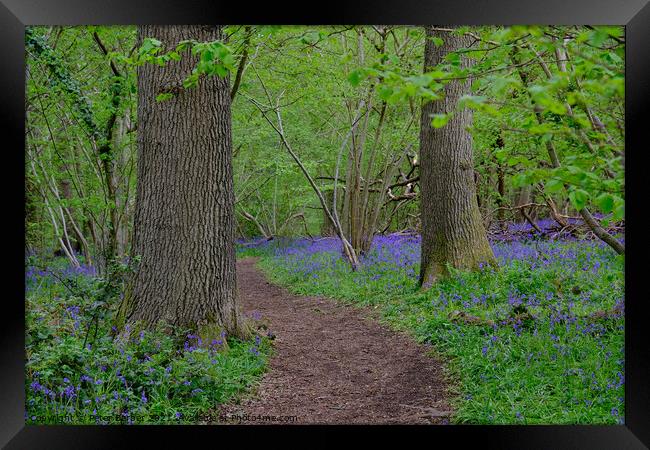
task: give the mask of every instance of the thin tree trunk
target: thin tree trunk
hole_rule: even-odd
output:
[[[109,59],[109,64],[114,75],[113,84],[110,90],[112,93],[111,101],[112,111],[109,117],[103,132],[97,136],[99,142],[98,149],[98,154],[101,161],[101,165],[106,189],[106,201],[109,211],[109,220],[107,229],[108,241],[104,249],[104,254],[103,269],[106,270],[111,261],[118,255],[118,239],[117,235],[119,226],[116,195],[116,186],[114,182],[114,160],[115,156],[114,147],[114,132],[118,116],[119,108],[122,98],[122,76],[113,61]],[[109,52],[101,40],[97,32],[93,32],[93,37],[103,54],[108,58]]]
[[[133,254],[141,258],[137,272],[120,310],[120,322],[141,322],[149,328],[160,322],[195,329],[204,340],[217,336],[221,331],[240,336],[248,335],[237,307],[234,199],[231,130],[230,92],[228,79],[215,76],[201,78],[196,88],[182,90],[170,100],[158,103],[156,96],[171,85],[179,83],[190,74],[197,59],[187,51],[179,62],[170,62],[162,67],[151,64],[138,67],[138,179],[133,242]],[[156,38],[169,48],[184,40],[210,41],[223,39],[221,26],[152,26],[138,27],[139,42],[148,37]]]
[[[519,206],[524,205],[530,202],[531,190],[530,186],[524,186],[520,188],[520,189],[515,206]],[[520,209],[522,223],[526,221],[525,215],[523,211],[524,207]]]
[[[369,211],[369,197],[371,186],[370,179],[372,170],[374,170],[374,164],[377,151],[380,144],[380,137],[385,117],[386,116],[387,102],[384,101],[381,106],[379,121],[376,129],[372,148],[369,161],[365,173],[365,189],[362,202],[361,221],[362,237],[361,235],[362,242],[361,251],[365,252],[369,251],[376,230],[368,226],[371,221],[368,216],[373,211]]]
[[[496,170],[497,178],[497,189],[498,195],[496,203],[497,203],[497,207],[502,208],[497,211],[497,217],[498,221],[503,222],[505,218],[504,215],[505,211],[503,207],[505,206],[505,172],[504,167],[499,160],[495,157]],[[503,138],[500,134],[496,140],[495,144],[496,148],[501,149],[504,147],[504,142]]]
[[[62,207],[67,216],[64,220],[66,229],[71,230],[73,233],[70,240],[70,250],[75,253],[79,254],[82,250],[81,243],[81,238],[77,232],[76,227],[72,223],[71,219],[73,215],[73,209],[66,205]],[[61,197],[66,203],[72,200],[72,194],[71,183],[69,179],[64,179],[59,182],[60,186]]]
[[[441,278],[448,275],[447,265],[461,269],[476,269],[483,263],[496,265],[493,252],[489,244],[477,203],[473,173],[474,168],[471,136],[465,129],[472,124],[472,114],[470,110],[455,111],[457,102],[461,96],[469,92],[470,85],[469,81],[454,80],[445,86],[445,96],[442,100],[425,103],[422,108],[420,140],[420,165],[422,236],[422,250],[420,280],[421,288],[426,289]],[[426,29],[427,38],[425,46],[425,71],[441,62],[446,54],[467,46],[471,43],[467,37],[438,32],[431,28]],[[435,130],[431,125],[431,114],[444,113],[455,113],[444,127]],[[442,39],[444,44],[436,47],[431,39],[435,37]],[[464,58],[462,64],[466,66],[467,62]]]
[[[498,193],[497,206],[501,207],[505,206],[505,176],[503,166],[499,163],[497,170],[497,183]],[[504,214],[505,210],[501,208],[498,212],[498,220],[501,221],[505,220]]]
[[[243,44],[243,50],[241,58],[237,69],[233,86],[230,93],[231,101],[234,99],[240,86],[241,81],[246,65],[248,58],[250,42],[253,32],[252,26],[246,26],[244,30],[245,36]]]
[[[335,234],[335,228],[334,224],[324,209],[323,211],[321,227],[320,232],[321,236],[331,236]],[[336,209],[336,205],[333,204],[333,190],[328,190],[323,193],[327,203],[332,205],[332,210]]]

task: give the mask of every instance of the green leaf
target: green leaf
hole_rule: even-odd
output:
[[[476,109],[486,101],[488,97],[480,96],[462,95],[458,102],[458,107],[461,108],[466,107]]]
[[[547,104],[549,111],[559,115],[564,115],[566,114],[566,110],[564,105],[559,102],[554,101],[550,102]]]
[[[606,214],[611,212],[613,210],[615,201],[613,196],[608,193],[603,193],[596,198],[597,203],[602,212]]]
[[[437,70],[429,72],[426,73],[432,77],[432,79],[438,80],[443,79],[451,75],[451,73],[445,72],[441,70]]]
[[[564,185],[562,181],[557,179],[551,179],[545,184],[544,188],[546,192],[550,194],[557,193],[562,191],[564,187]]]
[[[353,87],[357,87],[360,84],[361,80],[361,70],[357,69],[350,72],[347,78],[350,83]]]
[[[159,51],[161,46],[162,46],[162,42],[156,39],[152,38],[145,38],[141,46],[138,51],[138,53],[145,61],[147,58],[152,56]]]
[[[553,139],[553,134],[551,133],[546,133],[541,136],[541,142],[545,144]]]
[[[586,205],[589,195],[587,192],[581,189],[573,189],[569,194],[569,199],[573,205],[578,211],[583,209]]]
[[[379,89],[378,94],[381,100],[388,101],[391,96],[394,92],[392,88],[387,86],[381,86]]]
[[[516,174],[512,177],[511,182],[514,187],[522,187],[528,184],[529,184],[529,178],[527,174],[525,173],[519,173],[517,174]]]
[[[160,47],[162,46],[162,42],[161,41],[154,38],[146,38],[145,41],[147,44],[153,47]]]
[[[156,96],[156,101],[161,102],[171,99],[174,95],[171,93],[161,93]]]
[[[447,61],[453,66],[458,66],[460,65],[461,59],[459,54],[454,52],[450,52],[443,58]]]
[[[225,65],[221,64],[216,64],[214,67],[217,75],[221,77],[223,77],[227,76],[228,72],[229,72]]]
[[[493,152],[495,158],[496,158],[499,163],[501,163],[505,162],[506,158],[507,158],[508,152],[505,148],[499,148]]]
[[[444,44],[444,43],[443,39],[436,37],[432,37],[431,40],[436,47],[438,47]]]
[[[228,53],[221,57],[221,60],[224,66],[225,67],[229,70],[234,70],[234,64],[235,60],[233,55],[230,53]]]
[[[594,30],[591,34],[589,38],[591,44],[597,47],[600,47],[609,36],[609,33],[605,30],[599,27]]]
[[[520,157],[516,156],[513,156],[507,160],[507,165],[512,166],[516,166],[520,161]]]
[[[402,87],[402,91],[407,97],[411,97],[415,96],[417,90],[416,86],[410,83],[407,84],[406,84]]]
[[[196,86],[198,82],[199,74],[197,71],[193,71],[191,75],[190,75],[183,81],[183,85],[186,89],[189,88]]]
[[[572,106],[577,104],[580,100],[580,95],[578,92],[572,91],[567,94],[567,103]]]
[[[301,42],[305,44],[309,44],[311,45],[315,44],[320,41],[320,36],[319,32],[315,31],[308,31],[300,40]]]
[[[200,57],[201,61],[209,62],[213,60],[215,55],[214,56],[214,52],[208,49],[202,52]]]
[[[612,220],[617,221],[622,220],[624,217],[625,201],[621,198],[616,198],[615,200],[615,204],[613,212],[614,212],[612,219]]]
[[[432,116],[433,118],[431,123],[434,128],[440,128],[447,124],[450,118],[451,114],[433,114]]]
[[[623,62],[622,58],[613,51],[611,51],[606,54],[606,55],[609,60],[613,63],[621,63]]]
[[[414,77],[409,77],[409,81],[418,86],[420,86],[424,87],[429,85],[433,81],[433,77],[429,74],[422,74],[424,75],[412,76]]]

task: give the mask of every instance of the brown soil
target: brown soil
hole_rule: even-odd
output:
[[[294,296],[281,287],[269,283],[255,265],[256,259],[248,258],[237,263],[238,284],[242,308],[249,315],[256,310],[274,335],[274,353],[259,388],[239,404],[224,405],[220,412],[221,422],[230,423],[365,424],[420,424],[445,423],[450,413],[447,401],[447,387],[440,362],[427,354],[427,347],[419,345],[406,335],[389,330],[372,319],[370,310],[341,304],[327,298]]]

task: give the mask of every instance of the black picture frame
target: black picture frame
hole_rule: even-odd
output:
[[[247,441],[249,427],[225,426],[221,427],[151,426],[25,426],[24,347],[23,259],[24,255],[24,200],[18,188],[24,185],[24,131],[25,109],[24,26],[29,25],[65,25],[166,23],[337,24],[377,24],[382,23],[415,25],[434,24],[482,25],[489,24],[605,24],[626,26],[626,229],[625,424],[608,426],[463,426],[405,427],[373,427],[369,435],[382,438],[386,431],[407,431],[409,438],[421,433],[427,445],[439,446],[473,444],[482,448],[517,449],[634,449],[650,447],[650,367],[648,297],[644,285],[649,266],[646,251],[648,241],[644,211],[648,151],[644,146],[650,98],[650,0],[447,0],[423,1],[409,0],[357,3],[329,2],[318,9],[308,11],[301,5],[282,6],[272,1],[258,5],[210,0],[146,0],[0,0],[0,121],[4,168],[2,177],[5,212],[2,222],[8,226],[3,238],[6,262],[1,324],[0,443],[9,449],[66,448],[121,448],[143,438],[149,448],[162,444],[164,449],[176,441],[195,446],[197,438],[206,438],[215,445],[225,445],[224,434],[238,433]],[[328,438],[331,430],[313,426],[292,428],[296,431],[320,431]],[[262,429],[269,436],[284,427],[270,427]],[[335,427],[340,431],[350,431],[356,427]]]

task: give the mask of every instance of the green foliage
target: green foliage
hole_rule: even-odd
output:
[[[198,57],[198,61],[191,73],[182,82],[183,87],[187,89],[195,87],[201,76],[215,76],[225,77],[235,69],[234,64],[235,60],[231,49],[221,41],[201,42],[194,40],[184,40],[178,43],[175,48],[165,53],[160,53],[163,48],[162,42],[154,38],[145,38],[135,57],[122,57],[122,61],[128,64],[137,66],[149,63],[163,66],[171,61],[180,61],[183,53],[189,50],[191,54]],[[164,101],[170,99],[173,95],[165,93],[157,96],[156,101]]]
[[[324,214],[308,183],[251,100],[268,104],[267,94],[279,102],[286,136],[324,192],[332,194],[338,151],[351,126],[357,104],[371,105],[342,155],[338,178],[346,179],[350,146],[364,144],[360,165],[366,167],[373,149],[377,149],[374,176],[403,156],[398,172],[410,173],[409,158],[417,158],[421,102],[441,100],[447,83],[470,78],[471,90],[450,110],[430,118],[432,127],[443,128],[457,112],[470,108],[477,190],[487,222],[494,207],[511,204],[529,187],[531,202],[545,202],[548,195],[568,215],[585,206],[604,215],[603,224],[624,219],[624,94],[625,38],[622,27],[547,26],[461,27],[449,34],[472,33],[474,45],[447,55],[440,64],[423,74],[424,29],[420,27],[328,27],[254,26],[248,38],[243,26],[226,27],[227,40],[208,42],[186,40],[166,50],[158,39],[146,39],[136,47],[135,27],[27,27],[25,37],[27,69],[26,188],[27,247],[49,253],[61,247],[63,223],[76,241],[68,213],[88,243],[88,255],[77,256],[83,264],[100,262],[114,214],[128,254],[137,171],[137,66],[144,64],[166,65],[193,56],[197,64],[181,85],[191,89],[203,76],[228,76],[247,57],[239,89],[232,105],[233,157],[238,234],[242,237],[260,235],[252,215],[277,238],[266,245],[238,246],[238,256],[262,256],[262,266],[275,279],[304,294],[318,293],[378,307],[390,323],[436,345],[452,362],[463,396],[457,403],[457,423],[617,423],[612,407],[623,413],[620,386],[614,387],[622,341],[618,320],[597,328],[595,335],[578,335],[576,324],[584,326],[587,314],[613,305],[622,290],[622,262],[604,249],[567,247],[588,270],[565,273],[561,263],[533,267],[531,260],[476,275],[458,274],[426,295],[415,292],[416,265],[372,264],[356,274],[327,255],[312,255],[311,265],[281,267],[272,255],[289,245],[278,237],[320,232]],[[250,343],[228,340],[229,352],[181,349],[187,334],[169,335],[156,330],[121,341],[111,335],[109,323],[129,267],[106,267],[107,278],[35,276],[27,292],[28,379],[55,391],[55,400],[28,385],[28,423],[154,423],[192,423],[252,383],[262,370],[267,348],[263,340],[259,356],[250,352]],[[453,321],[449,316],[467,300],[467,312],[489,321],[509,314],[508,296],[512,293],[541,296],[561,289],[554,282],[585,287],[592,300],[570,308],[576,319],[568,328],[551,323],[552,312],[546,303],[528,308],[538,316],[535,329],[499,327],[492,335],[487,328]],[[380,223],[390,231],[416,226],[419,201],[404,202],[393,217],[394,201],[383,206]],[[75,386],[77,398],[56,398],[66,388],[65,377]],[[116,197],[108,196],[107,168],[112,170]],[[564,291],[560,305],[566,313],[575,296]],[[473,305],[472,295],[488,295],[486,305]],[[596,277],[586,276],[596,260],[603,263]],[[436,298],[462,296],[441,308]],[[561,166],[550,164],[549,148],[555,151]],[[176,94],[163,92],[156,101],[169,101]],[[381,132],[377,133],[383,104],[387,104]],[[95,32],[109,53],[97,47]],[[471,68],[461,64],[463,58],[471,59]],[[440,47],[445,39],[435,38],[433,44]],[[98,151],[110,143],[111,152]],[[503,196],[496,188],[503,180]],[[417,165],[409,176],[419,176]]]
[[[348,76],[348,80],[353,87],[357,87],[360,84],[362,75],[361,71],[357,69],[350,72]]]
[[[452,80],[473,77],[472,91],[458,101],[457,109],[469,108],[475,112],[473,133],[478,172],[488,177],[494,156],[514,168],[507,173],[515,188],[551,183],[548,193],[565,195],[574,207],[595,206],[607,214],[617,211],[610,219],[620,221],[624,209],[622,153],[624,137],[622,133],[622,108],[624,97],[624,43],[621,27],[560,27],[515,26],[511,27],[457,28],[457,34],[471,33],[478,42],[472,47],[447,54],[438,66],[421,75],[418,67],[409,73],[381,62],[355,69],[350,75],[350,82],[356,86],[366,78],[380,84],[381,99],[394,103],[417,99],[428,101],[440,98],[444,85]],[[557,151],[562,168],[551,170],[543,169],[548,160],[546,145],[553,145]],[[497,151],[493,144],[495,129],[501,129],[506,145]],[[432,126],[438,128],[446,124],[441,115],[432,121]],[[472,62],[469,69],[459,64],[464,57]],[[509,153],[509,158],[496,155],[496,151]],[[440,46],[440,38],[434,38],[434,45]]]
[[[65,261],[56,260],[45,271],[28,267],[26,305],[26,423],[31,424],[194,424],[215,417],[219,405],[245,392],[263,373],[270,350],[269,341],[265,338],[249,343],[225,336],[210,342],[203,342],[195,335],[179,329],[167,330],[162,327],[154,331],[139,331],[128,328],[118,336],[109,327],[122,289],[107,290],[107,281],[66,267]]]
[[[71,74],[65,65],[63,60],[47,42],[45,38],[41,35],[33,28],[27,27],[25,31],[25,41],[26,49],[32,53],[36,62],[43,64],[49,69],[49,76],[48,81],[51,86],[59,90],[72,101],[75,108],[75,112],[92,135],[99,135],[99,128],[94,119],[92,109],[91,102],[86,96],[82,94],[80,86],[78,82]]]
[[[578,188],[573,188],[569,193],[569,198],[574,207],[578,210],[583,209],[586,205],[588,194],[587,192],[583,190]]]
[[[102,228],[108,225],[106,219],[116,207],[120,210],[117,216],[125,214],[122,208],[133,200],[135,181],[134,158],[136,134],[127,130],[135,121],[136,101],[136,72],[121,64],[119,54],[127,54],[135,42],[135,27],[27,27],[26,32],[26,51],[27,73],[26,87],[27,107],[26,142],[26,173],[30,179],[29,195],[33,213],[27,226],[31,236],[38,237],[38,241],[28,240],[27,246],[41,250],[50,250],[60,247],[59,239],[63,227],[60,208],[68,208],[79,230],[84,232],[88,244],[88,256],[99,258],[104,246]],[[115,178],[117,198],[110,198],[107,194],[105,171],[109,168],[121,176]],[[68,217],[68,233],[76,240],[74,228]],[[95,33],[108,52],[101,51],[95,37]],[[125,219],[121,225],[125,231],[131,226]],[[52,221],[52,217],[58,222],[58,233]],[[93,234],[90,227],[97,231]]]
[[[170,93],[161,93],[156,96],[156,101],[161,102],[167,100],[168,100],[174,97],[174,94]]]
[[[567,242],[546,242],[528,241],[492,245],[501,264],[498,270],[487,268],[477,272],[453,272],[453,276],[435,285],[426,294],[417,291],[418,263],[398,255],[417,254],[417,246],[407,252],[408,246],[372,251],[361,271],[351,272],[339,256],[324,252],[294,251],[266,252],[259,265],[271,279],[302,295],[322,295],[378,310],[388,325],[412,334],[419,342],[429,342],[447,363],[454,392],[454,422],[474,424],[614,424],[622,422],[624,387],[624,339],[622,310],[610,317],[602,313],[620,308],[624,294],[623,261],[602,244],[587,241]]]
[[[451,116],[450,114],[434,114],[433,118],[431,123],[434,128],[440,128],[447,124]]]
[[[34,26],[27,28],[29,121],[28,141],[55,181],[66,181],[72,166],[84,172],[74,182],[74,198],[58,200],[49,194],[50,206],[69,202],[79,223],[90,220],[99,228],[106,210],[133,202],[136,170],[118,165],[123,161],[133,165],[137,131],[116,135],[116,155],[100,154],[97,159],[116,161],[115,172],[130,174],[117,194],[128,198],[108,199],[93,169],[93,148],[103,141],[84,136],[103,133],[119,96],[117,120],[136,130],[136,66],[143,64],[169,64],[192,55],[197,59],[194,69],[182,82],[185,89],[194,86],[202,76],[224,76],[237,69],[245,51],[249,55],[232,108],[233,143],[239,235],[260,235],[257,225],[245,218],[244,210],[277,234],[291,235],[305,232],[303,220],[290,218],[301,212],[310,234],[319,233],[324,217],[312,190],[250,99],[267,104],[266,91],[280,100],[286,136],[314,177],[333,177],[340,145],[351,124],[351,113],[361,100],[371,102],[366,136],[375,136],[381,103],[387,103],[375,164],[379,170],[408,148],[417,149],[420,103],[442,99],[446,83],[471,77],[471,89],[453,109],[431,119],[432,126],[441,128],[456,111],[468,108],[474,112],[472,132],[478,189],[485,215],[503,201],[510,205],[523,188],[539,186],[560,205],[567,199],[572,207],[583,204],[615,221],[624,218],[623,132],[624,66],[624,37],[619,27],[460,27],[455,34],[471,33],[475,44],[458,51],[424,74],[422,68],[425,34],[422,27],[332,27],[254,26],[249,36],[241,25],[226,27],[225,42],[184,41],[166,50],[157,39],[146,39],[135,50],[135,27],[64,27],[60,30]],[[45,241],[50,248],[58,246],[42,195],[34,188],[30,235]],[[417,214],[417,201],[405,203],[389,225],[389,229],[405,228],[404,218]],[[556,169],[549,167],[547,145],[554,145],[562,167]],[[556,48],[569,53],[566,71],[561,71],[555,59]],[[503,171],[505,196],[496,196],[495,171]],[[366,138],[361,166],[366,167],[374,143]],[[97,31],[110,53],[102,56],[92,36]],[[379,222],[389,219],[393,201],[384,206]],[[339,175],[345,179],[348,153],[344,150]],[[115,62],[123,78],[116,80],[107,62]],[[38,175],[34,187],[46,191],[45,175]],[[330,180],[316,179],[325,192],[334,186]],[[592,125],[587,109],[603,124],[602,130]],[[176,94],[163,91],[156,100],[168,101]],[[547,76],[535,55],[541,56],[552,76]],[[458,64],[465,57],[472,61],[470,69]],[[401,170],[406,174],[411,170],[403,157]],[[534,189],[531,202],[543,201]],[[126,218],[125,226],[130,228],[130,216],[122,211]],[[499,136],[503,145],[494,144]]]
[[[251,102],[251,98],[265,105],[269,103],[265,88],[274,100],[279,96],[285,133],[291,145],[324,192],[332,192],[333,182],[319,177],[333,177],[339,149],[350,127],[354,110],[361,100],[371,102],[372,107],[368,120],[366,147],[363,153],[362,167],[368,164],[383,100],[403,94],[402,90],[395,92],[385,87],[374,86],[365,78],[368,72],[380,76],[379,70],[359,65],[358,32],[369,33],[365,27],[334,27],[322,29],[317,45],[305,43],[301,38],[312,29],[310,27],[278,27],[273,35],[254,33],[250,43],[251,52],[262,44],[267,50],[257,52],[244,73],[241,85],[232,106],[235,179],[240,236],[260,236],[257,226],[240,213],[246,211],[281,236],[305,233],[303,221],[295,218],[284,226],[284,222],[296,213],[303,213],[309,234],[319,234],[323,219],[323,212],[311,188],[286,151],[278,142],[278,137]],[[376,170],[382,170],[385,164],[400,155],[407,146],[417,149],[419,113],[419,105],[391,104],[387,109],[378,143],[375,162]],[[378,51],[370,42],[378,37],[373,31],[371,36],[364,34],[362,40],[366,61],[380,61],[387,56],[386,64],[406,67],[418,58],[418,42],[411,40],[405,48],[409,56],[399,58],[387,50],[393,46],[393,36],[388,34],[385,53]],[[241,48],[243,38],[242,33],[233,35],[229,45],[233,48]],[[339,176],[344,177],[349,149],[342,153]],[[398,41],[408,35],[408,28],[395,29]],[[412,203],[403,208],[404,213],[415,211],[416,205]],[[338,201],[342,202],[343,188],[338,185]],[[408,173],[408,165],[405,159],[401,168]]]

